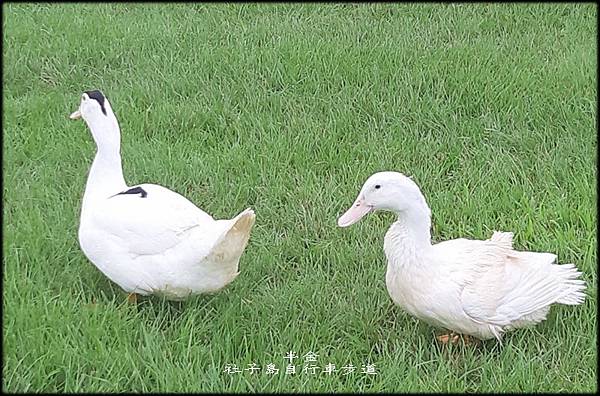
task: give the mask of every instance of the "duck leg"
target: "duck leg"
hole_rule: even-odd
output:
[[[436,339],[443,344],[447,344],[449,343],[456,344],[458,341],[459,337],[460,336],[452,331],[449,333],[437,336]]]
[[[463,334],[459,334],[452,331],[450,333],[441,335],[436,337],[437,340],[443,344],[448,344],[450,343],[454,345],[458,343],[462,339],[464,345],[478,345],[480,342],[480,340],[472,336]]]
[[[466,345],[477,345],[481,344],[481,340],[475,337],[468,335],[464,335],[462,336],[463,340],[463,343]]]
[[[128,294],[127,299],[128,303],[132,304],[136,304],[138,300],[137,293],[133,292]]]

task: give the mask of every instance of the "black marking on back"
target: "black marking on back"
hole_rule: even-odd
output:
[[[129,189],[129,190],[124,191],[117,194],[115,195],[134,194],[141,194],[141,198],[145,198],[147,197],[147,193],[143,188],[138,186],[139,187],[134,187]]]
[[[104,115],[108,115],[107,114],[105,107],[105,97],[100,90],[94,90],[92,91],[86,91],[85,93],[92,99],[97,100],[101,107],[101,109]]]

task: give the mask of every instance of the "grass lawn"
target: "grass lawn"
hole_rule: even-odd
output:
[[[3,4],[3,391],[134,391],[400,391],[404,392],[469,391],[596,391],[596,245],[596,127],[597,7],[592,4],[153,4]],[[364,180],[378,170],[397,170],[412,176],[424,193],[432,210],[434,241],[463,237],[486,240],[494,230],[514,231],[517,249],[556,252],[561,263],[576,263],[588,285],[588,299],[579,307],[556,306],[542,325],[507,334],[502,345],[490,340],[478,348],[439,346],[433,336],[439,331],[412,318],[392,303],[385,287],[384,233],[395,218],[389,213],[375,213],[349,229],[337,228],[336,219],[352,202]],[[100,88],[109,98],[121,124],[124,173],[129,184],[153,182],[178,191],[217,218],[229,218],[249,206],[256,210],[257,221],[240,264],[241,275],[221,292],[175,304],[152,297],[135,306],[82,255],[77,238],[80,205],[95,146],[86,125],[67,118],[78,106],[82,91]],[[302,372],[308,352],[318,353],[316,366],[337,365],[334,374]],[[287,352],[295,351],[297,374],[285,374]],[[255,363],[261,372],[224,373],[228,363],[244,369]],[[366,364],[375,364],[375,376],[361,372]],[[281,370],[275,375],[264,371],[269,362]],[[352,374],[341,369],[350,363],[357,368]]]

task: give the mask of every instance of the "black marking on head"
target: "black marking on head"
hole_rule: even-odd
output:
[[[124,191],[117,194],[115,195],[132,194],[141,194],[141,198],[146,198],[147,196],[147,192],[142,188],[138,186],[139,187],[134,187],[129,189],[129,190]]]
[[[97,100],[101,107],[101,109],[104,115],[108,115],[107,114],[105,107],[105,97],[100,90],[94,90],[92,91],[86,91],[85,93],[92,99]]]

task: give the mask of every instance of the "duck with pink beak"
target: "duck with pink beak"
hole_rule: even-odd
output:
[[[394,212],[400,215],[402,214],[409,215],[413,214],[407,209],[416,208],[428,211],[425,201],[417,185],[409,178],[397,172],[380,172],[374,174],[366,181],[352,206],[337,220],[340,227],[347,227],[357,222],[366,215],[375,210],[385,210]]]
[[[441,342],[457,342],[461,333],[464,340],[496,338],[500,340],[505,331],[538,323],[545,319],[552,304],[578,305],[584,301],[585,282],[579,278],[581,274],[573,264],[557,265],[555,254],[515,251],[512,245],[512,232],[494,232],[489,240],[454,239],[435,244],[431,243],[431,212],[420,189],[409,177],[397,172],[378,172],[367,179],[353,205],[337,220],[340,227],[351,226],[373,210],[393,211],[398,217],[386,233],[384,240],[384,249],[387,260],[386,285],[392,300],[410,314],[434,326],[448,329],[452,332],[438,337]]]

